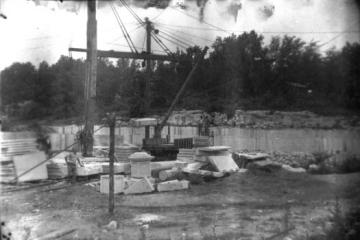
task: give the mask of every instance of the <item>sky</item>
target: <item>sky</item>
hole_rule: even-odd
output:
[[[299,37],[306,41],[317,41],[319,46],[319,51],[323,52],[332,47],[340,48],[347,42],[360,42],[359,10],[355,0],[197,0],[152,0],[159,5],[149,5],[147,1],[133,0],[127,0],[131,7],[141,19],[147,17],[154,22],[154,27],[160,31],[159,36],[168,37],[167,33],[181,40],[180,45],[211,45],[218,35],[222,37],[253,30],[264,35],[266,44],[274,36],[287,34]],[[86,48],[86,27],[87,15],[86,4],[81,1],[65,1],[61,2],[50,0],[0,0],[0,12],[8,18],[0,18],[0,70],[16,62],[25,62],[29,61],[36,65],[43,61],[53,63],[57,61],[61,55],[69,55],[68,48],[73,47]],[[139,52],[144,49],[144,30],[126,8],[121,5],[119,1],[99,1],[97,10],[98,32],[98,50],[130,51],[110,7],[112,3],[118,12]],[[154,41],[153,46],[153,53],[164,54],[163,50]],[[177,46],[163,38],[163,42],[173,51],[178,47],[186,46]],[[74,58],[86,58],[84,53],[71,53]]]

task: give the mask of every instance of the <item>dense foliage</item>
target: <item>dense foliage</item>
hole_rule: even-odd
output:
[[[299,110],[303,109],[333,113],[335,109],[359,110],[360,105],[360,65],[356,62],[360,57],[360,43],[346,44],[341,50],[332,50],[324,54],[319,54],[319,47],[314,43],[307,43],[296,37],[284,36],[283,38],[275,37],[266,46],[263,41],[263,36],[251,31],[238,36],[233,35],[225,38],[218,38],[214,43],[211,50],[197,71],[177,106],[178,108],[195,109],[224,112],[231,115],[236,108],[259,109]],[[1,80],[2,111],[8,114],[26,119],[43,118],[67,118],[81,115],[83,107],[85,68],[84,61],[63,56],[52,66],[43,61],[37,68],[30,63],[15,63],[2,71]],[[145,81],[150,78],[151,88],[150,113],[162,113],[170,105],[181,85],[190,71],[201,51],[200,47],[194,46],[185,52],[179,51],[175,53],[178,62],[154,62],[151,78],[147,76],[142,62],[123,59],[113,62],[107,59],[98,59],[97,102],[99,113],[109,111],[117,111],[130,116],[142,116],[146,114],[144,107],[145,101],[144,97]]]

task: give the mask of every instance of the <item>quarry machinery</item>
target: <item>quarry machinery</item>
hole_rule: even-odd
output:
[[[201,64],[208,49],[206,46],[202,51],[200,55],[192,69],[185,80],[182,85],[163,118],[158,121],[154,120],[152,124],[149,123],[152,121],[147,121],[144,118],[145,133],[145,137],[143,140],[143,150],[148,152],[155,157],[154,161],[169,160],[175,160],[179,149],[173,144],[169,142],[169,138],[162,138],[161,135],[162,131],[166,124],[181,96],[188,84],[191,80],[199,65]],[[154,126],[154,133],[153,137],[150,137],[150,126]]]

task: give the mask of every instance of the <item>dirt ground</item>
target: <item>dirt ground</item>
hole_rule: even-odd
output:
[[[285,239],[304,239],[308,236],[315,234],[320,234],[331,225],[330,217],[337,198],[344,211],[356,207],[360,200],[360,174],[330,175],[314,175],[289,173],[281,171],[276,173],[265,173],[259,172],[237,173],[222,179],[197,185],[191,185],[190,189],[181,191],[135,195],[116,195],[115,202],[115,213],[112,217],[108,213],[108,196],[97,191],[92,187],[80,184],[57,190],[49,191],[49,186],[14,192],[1,192],[1,216],[12,232],[14,239],[35,239],[56,230],[67,229],[77,229],[72,233],[60,239],[192,239]],[[103,227],[113,220],[117,221],[118,225],[114,230]],[[284,234],[279,234],[288,229]]]

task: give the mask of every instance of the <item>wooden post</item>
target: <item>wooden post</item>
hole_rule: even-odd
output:
[[[111,114],[108,119],[110,132],[110,141],[109,158],[110,162],[109,163],[109,213],[112,214],[113,214],[114,210],[114,162],[115,134],[115,123],[116,121],[115,114]]]
[[[96,107],[96,86],[97,64],[97,32],[96,9],[96,0],[88,0],[87,3],[88,10],[87,31],[87,54],[86,63],[85,86],[85,137],[83,149],[83,155],[88,156],[92,156],[93,148],[93,141],[94,125],[96,113],[95,109]]]
[[[149,110],[150,104],[150,89],[151,71],[151,62],[150,58],[147,58],[146,63],[146,72],[147,74],[145,82],[145,91],[144,98],[145,96],[144,108],[145,114],[147,114]],[[152,25],[148,18],[145,18],[146,30],[146,51],[147,55],[151,55],[151,37]]]

